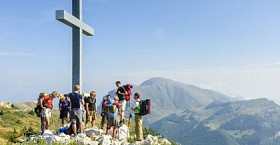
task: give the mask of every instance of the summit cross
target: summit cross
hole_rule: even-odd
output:
[[[72,15],[67,12],[63,10],[56,10],[56,19],[61,22],[71,27],[72,27],[72,89],[73,89],[75,85],[80,85],[82,92],[82,34],[84,34],[88,36],[93,36],[94,34],[94,29],[89,26],[82,21],[82,0],[72,0]]]

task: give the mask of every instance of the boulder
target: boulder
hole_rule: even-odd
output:
[[[85,134],[88,136],[99,136],[105,133],[104,132],[102,129],[98,129],[95,125],[94,127],[87,129],[85,129]]]
[[[56,142],[62,142],[62,138],[59,136],[54,136],[54,137],[53,141]]]
[[[275,139],[280,137],[280,131],[279,131],[275,133]]]
[[[124,125],[122,125],[117,131],[117,139],[121,142],[119,143],[124,144],[126,141],[127,143],[127,139],[130,135],[130,132],[128,126]]]
[[[170,145],[172,144],[165,138],[161,138],[163,139],[159,139],[159,144]]]
[[[97,141],[92,141],[92,144],[90,145],[99,145],[99,142]]]
[[[48,136],[54,136],[53,132],[49,130],[45,130],[42,135],[43,137]]]
[[[71,139],[70,141],[70,136],[63,133],[61,133],[57,136],[59,136],[61,140],[60,141],[61,143],[65,143],[66,144],[70,143]]]
[[[148,135],[144,141],[141,141],[141,144],[149,145],[158,144],[158,137],[150,135]]]
[[[101,137],[98,141],[103,145],[110,145],[112,143],[111,140],[112,136],[110,135],[105,135]]]
[[[26,142],[36,142],[38,140],[38,136],[34,135],[29,136],[26,140]]]
[[[117,140],[113,140],[111,144],[112,145],[121,145],[121,143]]]
[[[43,139],[49,144],[51,144],[54,136],[55,135],[51,132],[53,131],[47,130],[45,130],[42,135]]]

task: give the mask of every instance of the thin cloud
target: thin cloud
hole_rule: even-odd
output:
[[[251,67],[269,67],[280,66],[280,61],[275,61],[273,62],[264,63],[255,65],[248,66]]]
[[[0,56],[10,56],[12,54],[10,53],[0,53]]]
[[[1,54],[0,52],[0,56],[8,56],[21,57],[36,56],[38,56],[36,54],[21,52],[13,52],[15,53],[7,52],[2,52]]]
[[[162,29],[158,29],[153,33],[152,37],[155,38],[159,38],[163,36],[164,34],[164,30]]]

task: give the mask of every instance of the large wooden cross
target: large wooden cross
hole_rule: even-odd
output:
[[[94,34],[94,29],[89,26],[82,21],[82,0],[72,0],[72,15],[67,12],[63,10],[57,10],[56,13],[56,19],[61,22],[71,27],[72,27],[72,87],[73,89],[75,85],[80,85],[82,92],[82,34],[84,34],[88,36],[93,36]]]

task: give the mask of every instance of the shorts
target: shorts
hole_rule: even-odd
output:
[[[52,113],[50,108],[47,108],[43,109],[43,117],[49,117],[47,118],[51,117]]]
[[[86,114],[86,121],[88,121],[93,120],[91,121],[96,120],[96,111],[89,111],[89,117],[87,112]]]
[[[110,127],[115,126],[113,127],[118,127],[119,125],[119,117],[117,117],[113,119],[108,119],[108,121],[107,126]]]
[[[80,109],[71,109],[70,114],[70,119],[72,123],[76,124],[78,120],[79,123],[82,123],[82,110]]]
[[[121,112],[124,112],[126,108],[126,100],[121,100],[120,102],[119,100]]]
[[[60,119],[67,118],[68,118],[68,116],[69,110],[67,109],[64,109],[60,110]]]

